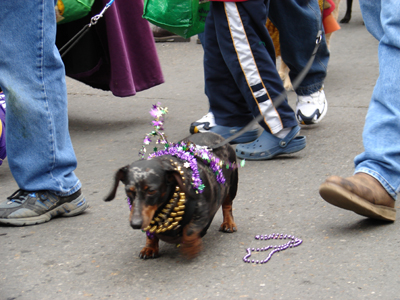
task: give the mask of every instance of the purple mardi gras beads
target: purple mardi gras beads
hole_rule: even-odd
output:
[[[283,251],[289,248],[293,248],[299,246],[302,242],[302,240],[290,235],[275,233],[268,235],[256,235],[255,238],[257,240],[271,240],[282,239],[284,240],[288,239],[287,243],[280,245],[270,245],[263,248],[246,248],[247,254],[243,258],[244,263],[254,263],[259,264],[257,263],[263,264],[268,262],[271,258],[274,253],[278,252]],[[270,249],[272,249],[265,259],[260,261],[256,260],[250,259],[252,251],[266,251]]]
[[[167,139],[163,131],[164,121],[163,117],[168,111],[168,109],[160,106],[160,103],[155,104],[150,111],[151,116],[156,119],[152,123],[154,130],[146,135],[143,141],[143,145],[139,153],[143,160],[146,152],[146,145],[148,145],[152,142],[152,138],[156,137],[156,144],[163,144],[165,149],[158,150],[156,146],[153,153],[149,154],[147,159],[167,155],[174,156],[189,163],[184,165],[192,170],[191,182],[193,187],[198,193],[202,193],[205,186],[203,185],[198,168],[197,160],[201,160],[204,164],[208,165],[215,175],[218,183],[223,184],[227,181],[226,180],[223,174],[222,167],[225,164],[226,169],[233,169],[238,168],[236,164],[231,162],[225,163],[218,158],[214,156],[212,152],[204,146],[198,146],[190,142],[168,143]],[[244,165],[243,160],[241,165]]]

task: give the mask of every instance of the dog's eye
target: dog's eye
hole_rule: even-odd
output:
[[[127,195],[132,205],[133,200],[136,196],[136,193],[129,192],[131,193],[127,193]]]
[[[126,190],[127,197],[128,196],[131,200],[132,202],[133,200],[136,196],[136,191],[134,187],[130,187],[130,188]]]
[[[156,190],[152,190],[149,186],[146,185],[144,188],[144,191],[148,194],[150,195],[154,195],[156,192]]]
[[[156,193],[156,190],[152,190],[148,189],[146,192],[148,193],[146,194],[153,195]]]
[[[130,189],[126,191],[127,196],[133,201],[133,200],[136,196],[136,194],[135,190]]]

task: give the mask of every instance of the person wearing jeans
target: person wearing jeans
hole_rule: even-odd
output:
[[[395,221],[396,217],[395,202],[400,189],[400,103],[399,99],[400,91],[400,40],[400,2],[396,0],[378,0],[374,1],[360,0],[360,6],[364,22],[367,29],[379,42],[378,50],[379,68],[380,72],[373,91],[366,118],[362,137],[363,137],[364,152],[354,158],[355,170],[354,175],[348,178],[343,178],[336,176],[329,177],[320,187],[320,195],[328,202],[341,208],[349,210],[366,217],[388,221]]]
[[[56,33],[55,0],[33,0],[29,1],[0,1],[0,41],[1,45],[0,58],[0,85],[4,91],[7,108],[6,121],[6,136],[8,163],[13,176],[20,189],[7,198],[3,195],[4,202],[0,203],[0,223],[19,225],[28,225],[46,222],[56,215],[73,216],[82,213],[88,206],[81,190],[81,183],[74,172],[77,162],[68,130],[67,97],[64,66],[55,43]]]
[[[270,0],[268,17],[279,30],[281,54],[282,58],[290,69],[290,77],[292,82],[305,67],[310,58],[315,47],[317,34],[321,27],[321,11],[317,0],[290,0],[286,1],[276,0]],[[330,53],[328,49],[324,33],[321,42],[312,65],[304,79],[296,90],[297,98],[295,115],[299,123],[305,125],[310,125],[320,122],[326,114],[328,106],[323,87],[324,80],[326,76]],[[214,113],[210,110],[207,114],[190,125],[190,131],[191,133],[208,131],[216,125]],[[204,34],[199,34],[199,36],[204,48]],[[277,107],[278,113],[281,108]]]

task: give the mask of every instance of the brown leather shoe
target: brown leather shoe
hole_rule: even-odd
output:
[[[155,40],[155,42],[190,42],[190,38],[185,38],[160,27],[153,27],[152,30],[153,36]]]
[[[375,178],[365,173],[358,173],[345,179],[337,176],[330,176],[320,187],[319,192],[322,198],[331,204],[344,209],[350,210],[358,214],[371,218],[389,221],[395,221],[396,217],[395,201]]]

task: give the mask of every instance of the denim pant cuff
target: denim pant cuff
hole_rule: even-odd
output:
[[[354,174],[359,173],[365,173],[371,176],[380,182],[381,184],[392,198],[395,200],[397,199],[397,193],[395,189],[390,185],[384,177],[375,171],[371,169],[363,167],[361,168],[356,168]]]
[[[64,192],[53,192],[55,195],[63,197],[72,195],[73,194],[79,190],[81,189],[82,185],[80,181],[78,179],[78,181],[73,188],[68,191]]]
[[[301,86],[296,89],[295,91],[298,96],[307,96],[320,90],[323,88],[323,81],[316,83],[315,84],[304,87]]]

